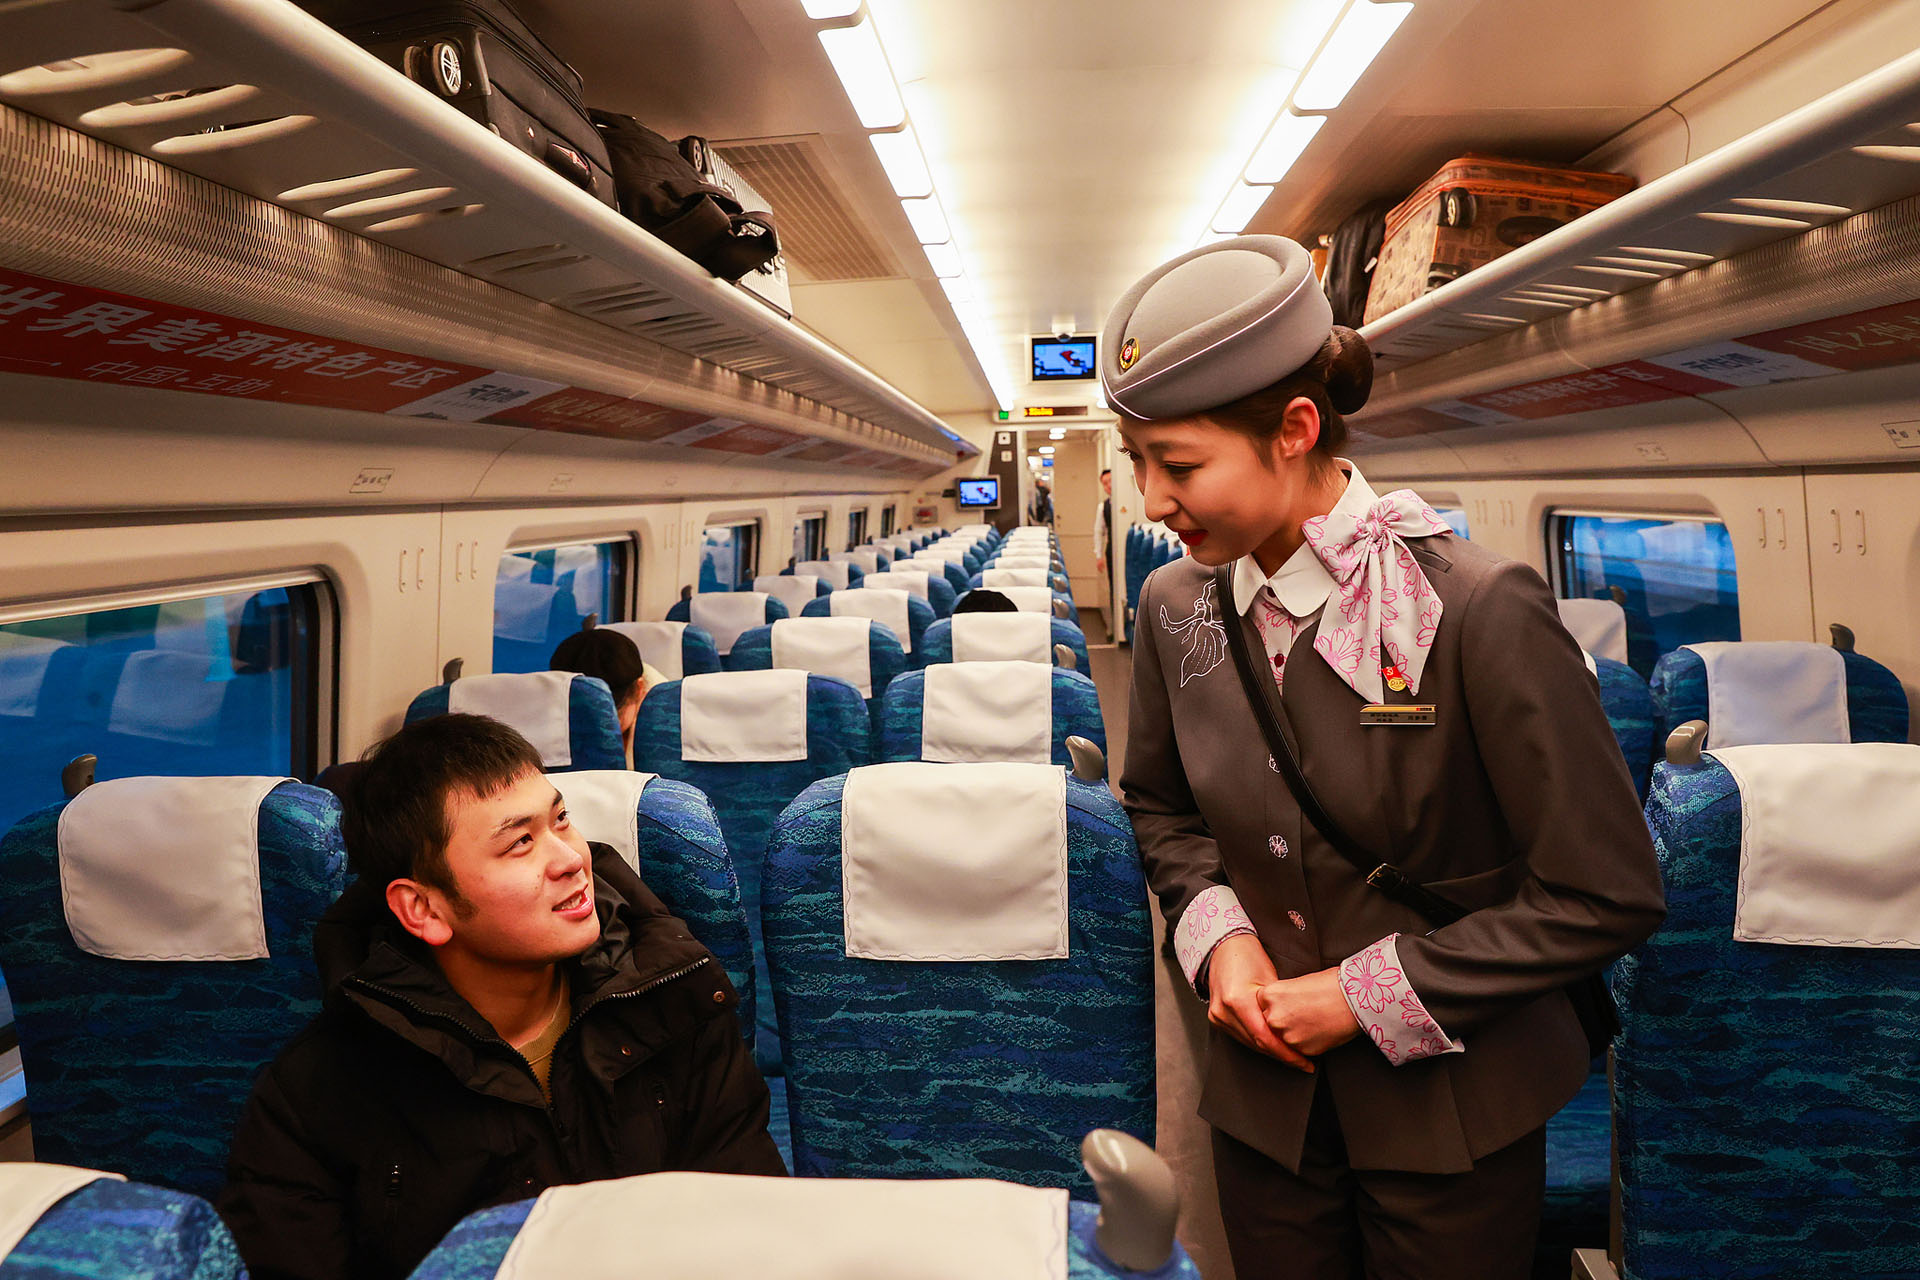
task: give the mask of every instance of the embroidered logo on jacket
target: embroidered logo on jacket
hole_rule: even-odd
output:
[[[1160,623],[1169,634],[1182,642],[1184,647],[1180,671],[1180,687],[1184,688],[1190,679],[1206,675],[1221,664],[1226,658],[1227,636],[1218,614],[1215,582],[1209,578],[1195,604],[1193,613],[1180,621],[1171,621],[1164,605],[1159,608]]]

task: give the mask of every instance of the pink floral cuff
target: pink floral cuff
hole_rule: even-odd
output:
[[[1200,971],[1216,945],[1226,938],[1238,934],[1258,934],[1233,890],[1230,886],[1215,885],[1199,893],[1181,915],[1174,929],[1175,951],[1190,986],[1204,998],[1199,979]]]
[[[1423,1058],[1464,1051],[1464,1043],[1448,1037],[1415,993],[1397,957],[1397,932],[1353,954],[1339,966],[1343,993],[1357,1021],[1392,1065],[1397,1066]]]

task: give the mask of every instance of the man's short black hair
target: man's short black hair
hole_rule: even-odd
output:
[[[432,886],[462,902],[446,857],[451,833],[449,799],[461,792],[490,797],[530,772],[544,771],[540,753],[512,727],[491,718],[467,714],[446,714],[411,723],[368,751],[349,782],[350,796],[344,805],[343,832],[352,871],[383,889],[396,879],[410,878]]]
[[[1103,468],[1100,474],[1100,478],[1104,478],[1111,475],[1111,468]]]
[[[616,631],[596,627],[575,632],[563,639],[551,655],[550,668],[556,671],[570,671],[601,679],[609,688],[617,705],[630,701],[639,693],[638,687],[644,677],[644,667],[638,648],[630,638]]]
[[[954,614],[982,612],[1017,612],[1018,608],[1011,598],[996,590],[984,588],[973,588],[963,595],[953,609]]]

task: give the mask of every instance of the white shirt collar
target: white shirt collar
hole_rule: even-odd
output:
[[[1251,553],[1236,561],[1233,574],[1233,593],[1236,613],[1244,615],[1251,607],[1261,587],[1269,586],[1288,613],[1297,618],[1307,617],[1321,608],[1333,590],[1334,580],[1309,544],[1304,542],[1271,577],[1263,574]],[[1333,510],[1360,516],[1377,501],[1377,496],[1354,463],[1345,459],[1335,460],[1349,475],[1347,486]]]

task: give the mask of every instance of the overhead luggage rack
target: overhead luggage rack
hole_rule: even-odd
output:
[[[927,410],[856,362],[732,285],[715,279],[656,238],[284,0],[58,0],[0,6],[0,102],[219,185],[777,389],[750,397],[785,405],[780,421],[854,422],[860,443],[926,470],[976,451]],[[694,368],[682,379],[710,403],[715,389],[731,384]],[[139,201],[142,192],[91,193],[108,221],[114,200]],[[472,366],[490,365],[486,351],[460,354]]]
[[[1520,393],[1549,380],[1781,327],[1920,298],[1908,273],[1885,268],[1912,255],[1894,244],[1893,228],[1914,220],[1905,202],[1920,194],[1920,52],[1894,62],[1497,259],[1362,328],[1382,372],[1370,409],[1355,422],[1360,431],[1391,437],[1515,420],[1498,409],[1500,391]],[[1790,358],[1742,377],[1691,376],[1696,365],[1643,370],[1658,396],[1702,393],[1861,368],[1799,369]],[[1828,274],[1869,250],[1880,255],[1880,272],[1861,271],[1858,291],[1837,292]],[[1597,406],[1577,394],[1556,397],[1547,390],[1542,403],[1560,414]],[[1757,287],[1757,272],[1772,275],[1766,288]]]

